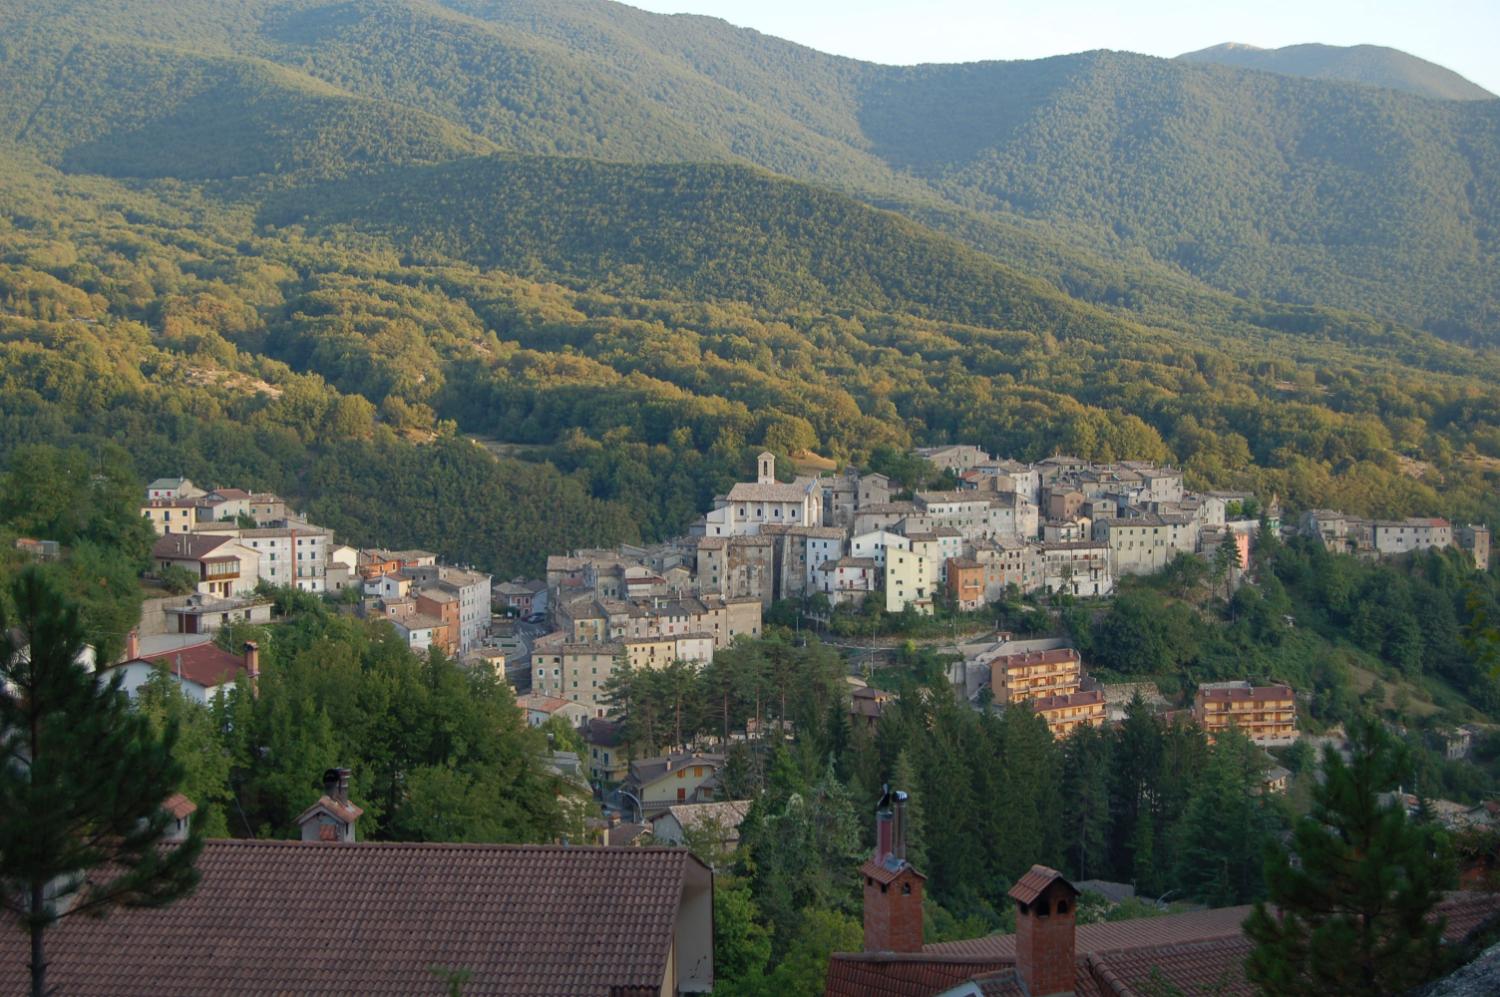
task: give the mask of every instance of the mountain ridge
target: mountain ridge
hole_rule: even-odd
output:
[[[1240,43],[1228,42],[1176,56],[1181,61],[1204,62],[1314,79],[1335,80],[1398,90],[1436,99],[1455,100],[1495,100],[1497,96],[1451,69],[1396,48],[1374,45],[1337,46],[1319,43],[1306,43],[1267,49]]]

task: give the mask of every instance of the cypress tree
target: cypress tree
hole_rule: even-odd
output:
[[[11,585],[12,608],[0,607],[0,905],[30,933],[32,997],[47,994],[44,932],[64,916],[101,915],[118,906],[163,906],[189,893],[198,881],[194,864],[203,843],[196,828],[185,842],[173,848],[160,847],[169,821],[161,806],[182,780],[182,766],[172,757],[177,727],[168,723],[161,737],[155,736],[148,721],[132,711],[117,678],[107,681],[81,664],[86,646],[77,608],[66,601],[39,570],[27,568]]]
[[[1351,760],[1347,765],[1331,747],[1324,750],[1325,781],[1313,791],[1314,808],[1295,825],[1291,851],[1273,847],[1267,859],[1266,876],[1275,912],[1259,903],[1244,929],[1255,945],[1247,964],[1249,980],[1269,995],[1357,994],[1380,995],[1403,993],[1442,970],[1442,924],[1428,916],[1456,872],[1446,840],[1438,829],[1409,821],[1400,800],[1382,803],[1378,795],[1398,785],[1408,768],[1406,753],[1377,722],[1367,719],[1351,727]]]

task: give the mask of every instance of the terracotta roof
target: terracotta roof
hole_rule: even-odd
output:
[[[1250,941],[1241,934],[1217,939],[1108,952],[1090,957],[1088,969],[1107,994],[1147,993],[1156,990],[1187,993],[1211,993],[1228,997],[1249,997],[1257,992],[1246,979],[1244,963],[1251,949]]]
[[[1060,882],[1076,895],[1078,891],[1061,873],[1054,869],[1040,865],[1034,865],[1010,890],[1007,895],[1022,903],[1032,903],[1050,886],[1055,882]]]
[[[695,753],[691,754],[681,754],[634,760],[630,766],[630,781],[641,786],[647,785],[671,772],[694,766],[706,767],[714,771],[725,762],[725,756],[721,754]]]
[[[1077,972],[1074,992],[1081,997],[1150,993],[1159,978],[1166,987],[1191,993],[1211,991],[1231,995],[1255,993],[1244,978],[1243,961],[1250,948],[1241,928],[1252,908],[1241,906],[1079,926],[1076,933]],[[969,980],[987,997],[1007,997],[1024,994],[1014,977],[1015,935],[994,935],[983,938],[927,945],[921,953],[835,953],[829,963],[827,995],[869,994],[878,997],[929,997]],[[1448,941],[1459,941],[1500,913],[1500,896],[1486,893],[1453,893],[1436,907],[1436,914],[1446,918],[1444,936]],[[1018,890],[1042,870],[1042,876],[1030,886],[1044,889],[1051,871],[1036,867],[1017,884]]]
[[[625,822],[608,829],[606,833],[606,844],[611,847],[634,847],[638,841],[649,835],[653,829],[648,824],[635,822]]]
[[[793,503],[799,503],[809,496],[810,483],[736,483],[727,495],[728,502],[752,502],[759,501]]]
[[[884,863],[878,863],[872,858],[865,861],[860,868],[860,874],[888,886],[904,873],[910,873],[921,879],[926,880],[925,876],[904,860],[891,857]]]
[[[162,809],[175,819],[181,820],[191,815],[198,807],[187,797],[180,793],[173,793],[162,803]]]
[[[1024,652],[997,656],[991,659],[990,664],[992,668],[1008,669],[1081,660],[1077,650],[1072,648],[1062,648],[1051,650]]]
[[[515,698],[519,708],[552,714],[570,705],[570,701],[562,698],[537,694],[528,694]]]
[[[931,997],[971,979],[1000,971],[1013,971],[1013,961],[959,956],[948,959],[930,959],[921,954],[876,953],[849,955],[835,953],[829,962],[825,993],[831,995],[861,995],[865,997]]]
[[[1037,698],[1032,701],[1033,709],[1037,712],[1059,709],[1075,706],[1101,704],[1105,701],[1103,691],[1098,688],[1076,692],[1071,694],[1061,694]]]
[[[343,803],[325,794],[314,804],[305,810],[295,819],[295,823],[301,825],[313,814],[320,809],[324,810],[348,824],[355,824],[364,813],[363,809],[351,803]]]
[[[194,895],[162,909],[120,909],[104,919],[68,918],[48,932],[49,982],[69,997],[129,997],[149,993],[192,995],[354,994],[376,997],[446,994],[447,988],[433,968],[467,971],[463,992],[479,996],[656,994],[660,991],[685,885],[710,875],[686,849],[303,842],[234,840],[208,842],[197,864],[203,879]],[[25,933],[0,931],[0,966],[22,967],[27,958]],[[25,972],[7,972],[2,993],[23,993]]]
[[[1125,948],[1178,943],[1238,935],[1252,907],[1240,906],[1077,926],[1075,948],[1079,954]],[[925,945],[922,952],[938,957],[959,955],[1011,959],[1015,956],[1015,935],[998,934],[975,939]]]
[[[205,688],[212,688],[235,680],[244,663],[241,657],[221,649],[209,641],[189,646],[141,657],[123,664],[128,665],[138,661],[166,669],[170,673]]]
[[[708,803],[679,804],[668,807],[666,811],[651,818],[652,823],[670,814],[684,830],[691,830],[713,823],[720,825],[723,829],[735,835],[748,813],[751,805],[750,800],[734,800]]]
[[[152,557],[156,559],[181,560],[195,560],[204,558],[219,548],[233,541],[234,537],[226,534],[176,533],[162,537],[155,542],[152,549]]]
[[[1281,685],[1248,688],[1244,687],[1199,687],[1198,696],[1204,700],[1245,701],[1280,701],[1293,699],[1293,692],[1289,687]]]

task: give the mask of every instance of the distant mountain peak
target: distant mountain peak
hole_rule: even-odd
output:
[[[1183,61],[1216,64],[1301,77],[1348,82],[1399,90],[1430,98],[1456,100],[1490,100],[1496,96],[1452,70],[1397,49],[1374,45],[1337,46],[1313,43],[1266,49],[1243,43],[1227,42],[1176,57]]]

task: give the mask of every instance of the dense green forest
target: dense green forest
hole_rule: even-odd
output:
[[[352,164],[404,157],[418,162],[487,144],[520,154],[586,156],[628,162],[743,161],[899,208],[1030,270],[1061,264],[1064,286],[1108,261],[1125,279],[1102,293],[1141,289],[1160,303],[1174,285],[1287,303],[1354,309],[1463,340],[1490,340],[1497,329],[1496,238],[1500,101],[1434,101],[1393,90],[1103,51],[1020,63],[890,68],[834,57],[706,18],[658,16],[611,3],[250,0],[227,14],[208,0],[161,6],[136,0],[79,8],[14,1],[0,5],[3,34],[0,131],[72,168],[122,175],[214,176],[327,165],[330,150],[290,141],[307,128],[345,136]],[[221,143],[240,135],[241,165],[226,162]]]
[[[940,163],[994,155],[953,145],[1018,135],[1057,96],[1102,73],[1123,103],[1157,108],[1131,127],[1195,149],[1182,129],[1228,70],[1104,58],[897,71],[829,57],[701,18],[659,18],[620,6],[252,2],[227,11],[189,2],[165,19],[155,6],[124,0],[89,11],[0,3],[0,132],[0,405],[0,459],[29,444],[62,444],[121,461],[139,479],[167,473],[278,490],[352,541],[420,545],[505,575],[536,570],[547,551],[674,534],[746,471],[755,449],[812,449],[851,463],[920,443],[963,439],[1026,460],[1065,450],[1096,459],[1138,458],[1181,463],[1196,487],[1250,487],[1289,506],[1494,520],[1500,452],[1500,357],[1337,305],[1339,294],[1276,302],[1247,284],[1236,298],[1110,238],[988,206]],[[1402,129],[1403,96],[1258,76],[1232,98],[1306,127],[1329,102]],[[1347,187],[1334,169],[1316,187],[1387,207],[1380,242],[1468,287],[1411,239],[1484,247],[1441,236],[1371,162],[1370,186]],[[1126,222],[1152,199],[1117,209],[1054,177],[1045,190]],[[1223,191],[1266,180],[1268,167],[1212,165]],[[1241,205],[1261,225],[1289,207],[1262,190]],[[1465,195],[1480,226],[1492,184],[1477,172]],[[1426,134],[1469,111],[1423,101]],[[1061,135],[1040,148],[1084,167],[1077,141]],[[1171,210],[1234,218],[1174,190]],[[1143,233],[1188,223],[1155,216],[1128,222]],[[1309,201],[1294,210],[1298,224],[1332,216]],[[1435,137],[1430,155],[1457,156],[1452,140]],[[1479,125],[1462,147],[1485,159]],[[1405,286],[1386,269],[1382,289]]]
[[[1177,56],[1179,60],[1211,63],[1316,79],[1340,80],[1399,90],[1439,99],[1472,100],[1494,100],[1497,96],[1448,69],[1393,48],[1374,45],[1339,46],[1310,43],[1267,49],[1245,44],[1227,43]]]

